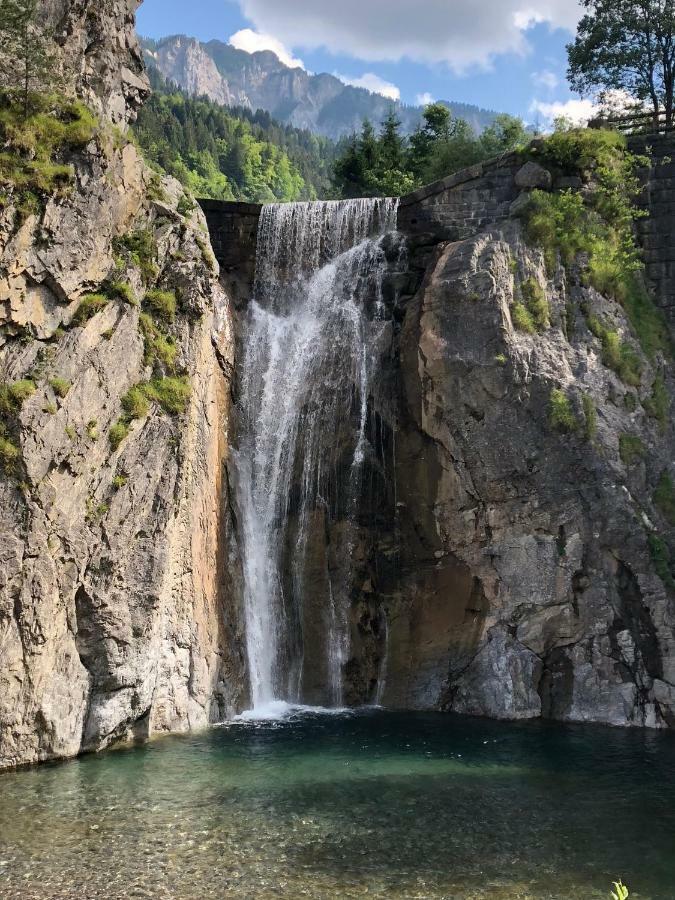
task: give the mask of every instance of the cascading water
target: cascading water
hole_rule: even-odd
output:
[[[247,311],[239,382],[240,420],[235,463],[243,567],[247,649],[252,701],[255,710],[280,700],[290,703],[317,701],[336,707],[343,705],[343,672],[349,653],[351,568],[358,530],[356,523],[368,457],[375,452],[369,437],[369,407],[375,387],[378,351],[390,328],[381,294],[387,265],[383,236],[396,228],[397,201],[389,199],[268,205],[263,208],[259,225],[254,294]],[[317,562],[316,544],[333,524],[337,523],[332,549]]]

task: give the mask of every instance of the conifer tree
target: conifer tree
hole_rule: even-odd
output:
[[[36,24],[37,0],[0,0],[0,91],[21,102],[24,118],[28,116],[31,105],[31,99],[35,92],[46,89],[54,84],[54,58],[49,47],[49,35]]]

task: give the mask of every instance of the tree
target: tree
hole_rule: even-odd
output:
[[[501,114],[496,116],[494,120],[483,132],[480,137],[480,141],[486,156],[494,156],[512,151],[527,144],[531,137],[521,119],[507,114]]]
[[[0,0],[0,88],[11,96],[19,98],[22,106],[24,118],[28,117],[32,93],[53,85],[55,80],[54,74],[55,60],[49,49],[49,36],[35,22],[37,0]]]
[[[572,88],[584,95],[599,89],[604,92],[622,91],[639,100],[650,104],[656,122],[663,111],[668,125],[673,125],[673,92],[675,77],[675,0],[581,0],[586,12],[579,24],[575,41],[568,46],[569,69],[568,75]]]

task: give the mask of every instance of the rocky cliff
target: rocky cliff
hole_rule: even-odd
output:
[[[32,762],[100,748],[121,737],[184,729],[221,719],[238,705],[242,679],[238,624],[228,573],[237,570],[231,548],[227,485],[223,482],[232,360],[228,302],[219,284],[203,218],[174,180],[161,178],[148,169],[122,130],[148,90],[133,29],[136,0],[117,0],[108,4],[50,2],[41,8],[61,47],[59,58],[68,83],[98,114],[97,120],[67,101],[50,113],[67,130],[76,119],[77,135],[53,149],[59,189],[27,193],[18,186],[6,190],[0,210],[0,513],[0,766]]]
[[[411,270],[417,268],[423,281],[416,293],[403,300],[399,341],[401,390],[396,477],[400,532],[399,572],[382,591],[390,591],[387,705],[433,707],[496,717],[599,721],[620,725],[674,726],[675,722],[675,597],[669,546],[673,547],[671,373],[667,353],[645,354],[622,306],[591,287],[583,255],[576,266],[551,265],[526,234],[520,213],[534,184],[551,190],[551,173],[516,159],[478,168],[412,197],[400,220],[411,230]],[[610,329],[635,364],[630,374],[608,354]],[[539,300],[546,312],[536,330],[520,320],[523,306]]]

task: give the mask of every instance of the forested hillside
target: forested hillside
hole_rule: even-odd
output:
[[[204,97],[194,98],[167,82],[157,70],[150,69],[153,94],[141,111],[135,126],[135,134],[147,158],[178,179],[196,196],[216,199],[267,202],[322,198],[330,195],[332,169],[339,147],[330,139],[275,122],[267,112],[260,110],[254,113],[244,108],[225,108]]]

